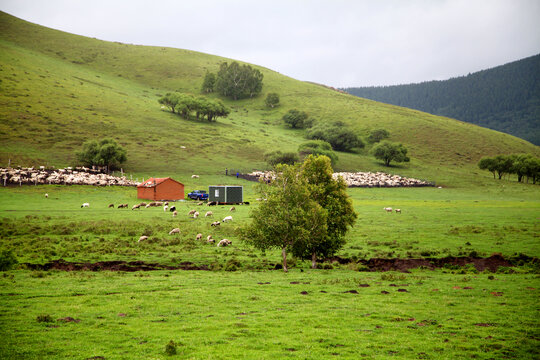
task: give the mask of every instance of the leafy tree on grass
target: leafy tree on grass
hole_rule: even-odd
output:
[[[175,93],[169,93],[158,100],[159,103],[168,106],[174,114],[175,112],[186,119],[188,119],[193,116],[198,120],[205,119],[210,122],[215,121],[217,117],[226,117],[229,115],[230,111],[221,101],[217,100],[208,99],[204,97],[197,97],[189,94]]]
[[[265,103],[267,106],[273,108],[279,104],[280,100],[279,95],[276,93],[269,93],[266,98]]]
[[[347,126],[343,122],[330,123],[332,124],[322,123],[315,124],[312,128],[308,130],[306,136],[308,139],[323,140],[331,144],[332,148],[339,151],[351,151],[355,148],[362,148],[366,146],[359,137]]]
[[[282,118],[286,125],[292,128],[304,128],[304,121],[308,119],[308,115],[306,112],[300,111],[296,109],[290,109]]]
[[[293,249],[296,243],[307,243],[312,234],[326,234],[326,211],[315,201],[311,198],[309,189],[306,179],[299,175],[300,169],[300,164],[294,165],[278,165],[276,168],[277,178],[269,184],[259,183],[257,190],[265,200],[251,212],[252,221],[244,231],[246,242],[263,251],[274,248],[279,248],[282,252],[282,262],[283,270],[287,273],[287,252]]]
[[[315,228],[320,232],[313,232],[306,242],[296,242],[293,250],[293,254],[298,257],[312,260],[312,268],[316,268],[317,258],[326,258],[335,255],[345,244],[345,235],[350,227],[353,226],[357,218],[357,214],[354,210],[352,203],[346,192],[347,186],[344,180],[340,176],[337,180],[333,178],[333,171],[329,157],[325,156],[317,156],[309,155],[303,162],[301,170],[301,175],[306,179],[312,199],[316,201],[326,212],[326,226]]]
[[[373,148],[371,152],[375,158],[383,161],[386,166],[390,166],[390,162],[408,162],[411,160],[407,155],[408,150],[401,144],[394,143],[387,141],[383,141],[377,145]]]
[[[216,77],[215,86],[215,90],[220,94],[224,96],[229,97],[235,100],[254,96],[260,93],[262,89],[263,74],[259,70],[255,69],[248,65],[240,65],[236,62],[232,62],[230,65],[225,62],[220,65],[220,69]]]
[[[76,155],[79,162],[86,166],[91,166],[95,165],[100,166],[106,166],[108,172],[127,160],[126,150],[113,139],[101,139],[99,142],[95,140],[90,140],[84,143],[81,152],[77,152]]]
[[[383,129],[375,129],[370,132],[368,136],[367,141],[371,144],[377,143],[385,139],[389,138],[390,134],[387,130]]]
[[[332,146],[328,142],[321,140],[313,140],[303,143],[299,146],[298,151],[301,157],[306,157],[310,155],[323,155],[328,157],[331,161],[331,165],[334,166],[337,162],[339,158],[332,149]]]
[[[493,173],[493,177],[495,180],[496,172],[496,164],[494,158],[488,157],[483,157],[478,163],[478,167],[482,170],[487,170]]]
[[[203,83],[201,90],[204,93],[211,93],[214,91],[216,79],[216,75],[207,71],[204,78]]]

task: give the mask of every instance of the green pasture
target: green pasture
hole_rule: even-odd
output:
[[[415,271],[409,274],[393,273],[364,273],[342,270],[307,270],[303,272],[295,269],[287,274],[277,271],[247,272],[165,271],[128,273],[118,272],[72,272],[9,271],[0,275],[0,351],[2,359],[275,359],[279,358],[302,359],[389,359],[538,359],[539,320],[537,315],[540,281],[537,275],[472,274],[453,275],[435,271]],[[172,340],[176,345],[176,355],[166,356],[165,347]]]
[[[179,214],[176,218],[161,208],[148,208],[131,211],[131,206],[142,201],[136,198],[136,188],[123,187],[62,186],[56,185],[9,187],[0,189],[0,250],[13,250],[20,262],[41,263],[61,258],[67,261],[136,260],[149,261],[170,265],[186,262],[222,269],[232,265],[239,269],[266,269],[281,261],[279,250],[262,253],[244,244],[240,230],[249,222],[250,209],[257,206],[255,183],[236,178],[217,175],[208,179],[189,179],[186,192],[197,188],[206,189],[208,184],[232,183],[244,186],[244,197],[251,205],[236,205],[236,212],[230,212],[230,206],[198,206],[195,201],[179,201],[174,203]],[[357,260],[376,257],[387,258],[412,258],[458,256],[487,256],[498,253],[508,257],[520,254],[538,257],[540,253],[539,193],[534,185],[518,184],[504,180],[494,182],[491,187],[464,189],[442,188],[420,188],[382,189],[352,188],[348,190],[359,218],[347,236],[347,244],[337,255]],[[218,248],[213,244],[194,240],[199,232],[205,240],[209,234],[218,241],[224,237],[234,242],[232,247]],[[210,224],[231,214],[234,220],[215,229]],[[401,213],[386,213],[382,207],[401,208]],[[200,212],[200,218],[194,219],[187,215],[192,208]],[[308,268],[308,264],[291,258],[295,266]],[[180,234],[168,235],[169,231],[177,227],[181,229]],[[116,209],[120,203],[129,203],[129,209]],[[143,235],[150,237],[147,241],[139,243],[138,238]],[[90,202],[90,208],[80,208],[83,202]],[[204,217],[207,211],[213,211],[212,217]]]

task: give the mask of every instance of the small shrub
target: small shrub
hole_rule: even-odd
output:
[[[41,323],[42,322],[48,323],[53,322],[53,320],[51,316],[47,314],[41,314],[37,316],[36,320]]]
[[[176,345],[173,340],[169,340],[171,341],[166,345],[165,349],[165,353],[170,356],[177,354]]]
[[[35,278],[44,278],[47,274],[46,272],[40,271],[32,271],[34,272],[30,273],[30,277]]]
[[[388,273],[383,273],[381,276],[381,280],[386,281],[406,280],[406,275],[402,274]]]
[[[5,250],[0,253],[0,271],[6,271],[12,269],[18,262],[12,250]]]

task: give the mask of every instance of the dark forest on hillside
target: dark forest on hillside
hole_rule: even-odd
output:
[[[415,84],[375,87],[344,88],[343,90],[353,95],[377,101],[419,110],[464,121],[507,133],[525,139],[536,145],[540,145],[540,54],[531,57],[479,72],[443,81],[432,81]]]

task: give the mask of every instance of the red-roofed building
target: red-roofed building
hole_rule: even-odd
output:
[[[166,178],[150,178],[137,186],[138,197],[139,199],[158,200],[184,200],[184,185],[181,183],[169,177]]]

